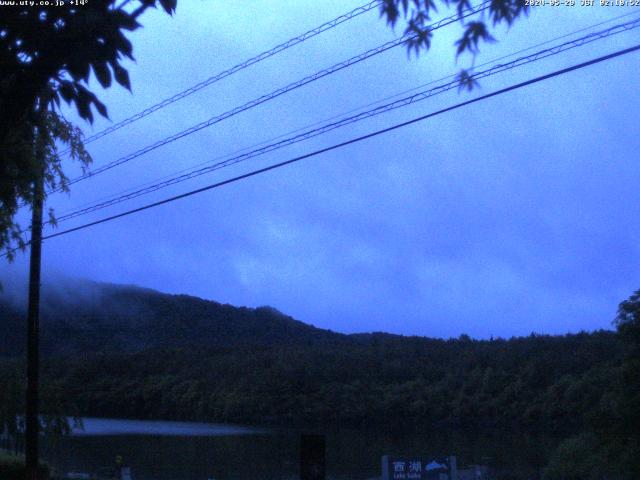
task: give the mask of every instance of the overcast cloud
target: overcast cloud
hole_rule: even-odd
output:
[[[343,332],[379,331],[445,337],[467,333],[475,337],[526,335],[532,332],[562,333],[611,327],[617,304],[639,287],[640,177],[638,122],[640,99],[636,78],[640,54],[635,53],[492,99],[300,163],[151,210],[44,242],[43,283],[55,283],[62,275],[145,286],[172,293],[185,293],[236,305],[271,305],[304,322]],[[53,195],[49,202],[59,213],[457,72],[473,63],[467,56],[455,61],[453,44],[461,29],[456,26],[436,31],[433,50],[417,59],[399,47],[139,158],[109,172],[73,186],[71,196]],[[230,0],[180,0],[174,19],[156,11],[143,17],[144,29],[131,35],[137,62],[130,66],[134,94],[117,87],[101,93],[114,122],[361,4],[357,1],[255,1],[250,9]],[[233,76],[90,145],[96,167],[401,34],[389,29],[374,11]],[[517,82],[635,44],[639,34],[635,30],[481,81],[481,88],[471,94],[452,92],[170,188],[60,225],[66,228],[236,175],[445,107]],[[634,10],[632,8],[540,7],[511,28],[498,30],[496,44],[484,46],[476,65]],[[2,264],[10,283],[24,282],[28,255],[20,255],[13,265]],[[103,119],[84,128],[88,135],[110,125]]]

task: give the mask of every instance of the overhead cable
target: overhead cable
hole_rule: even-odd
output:
[[[373,9],[381,5],[381,0],[375,0],[360,6],[317,27],[291,39],[240,63],[226,70],[220,72],[197,84],[159,102],[84,139],[85,145],[116,131],[125,126],[135,122],[161,109],[225,78],[303,42]]]
[[[143,211],[233,183],[313,157],[393,131],[428,119],[484,100],[534,84],[606,61],[640,50],[640,44],[602,56],[515,84],[498,90],[410,120],[379,130],[327,147],[241,175],[149,204],[78,226],[44,236],[43,241],[88,228]]]
[[[178,133],[149,145],[132,153],[103,165],[69,181],[67,185],[71,185],[109,170],[132,160],[163,146],[204,129],[245,111],[262,104],[310,83],[349,67],[405,43],[417,35],[406,34],[401,37],[327,68],[287,85],[219,115],[210,118]],[[429,26],[430,31],[444,27],[488,8],[491,0],[487,0],[481,4],[466,11],[461,14],[456,14],[445,18]]]
[[[60,216],[57,220],[61,222],[111,206],[203,175],[282,148],[320,135],[339,128],[403,107],[416,103],[461,86],[460,78],[374,108],[304,132],[213,164],[208,166],[192,170],[188,172],[116,197],[71,212]],[[476,81],[517,67],[544,59],[575,48],[590,44],[608,37],[640,27],[640,18],[634,20],[583,36],[583,37],[518,58],[510,62],[499,64],[485,70],[470,75],[469,80]]]

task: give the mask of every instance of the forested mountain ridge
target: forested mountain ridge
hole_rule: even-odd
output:
[[[594,478],[611,468],[620,472],[640,472],[637,435],[639,425],[637,387],[640,291],[619,310],[632,319],[617,330],[552,336],[535,334],[511,339],[474,340],[465,335],[449,340],[378,333],[345,335],[307,325],[270,308],[239,308],[184,295],[169,295],[137,287],[78,282],[75,286],[45,293],[41,310],[43,349],[41,392],[43,412],[59,416],[74,415],[225,422],[259,425],[345,427],[429,431],[438,428],[507,432],[537,431],[571,437],[561,444],[549,465],[556,478]],[[0,420],[15,419],[23,398],[24,360],[24,315],[10,302],[0,299]]]
[[[75,281],[55,288],[44,288],[41,310],[41,347],[43,356],[54,356],[84,353],[97,353],[134,352],[163,347],[198,346],[310,344],[345,341],[346,336],[311,326],[285,315],[270,307],[249,308],[227,305],[186,295],[171,295],[139,287]],[[0,357],[20,355],[24,350],[26,329],[24,309],[0,295]]]
[[[184,295],[170,295],[136,287],[81,282],[69,288],[45,293],[42,308],[42,329],[45,387],[64,394],[56,403],[72,398],[78,413],[102,416],[201,420],[252,423],[328,423],[362,425],[414,424],[418,428],[439,424],[466,426],[523,426],[547,429],[579,428],[588,418],[601,416],[609,392],[617,389],[623,348],[615,332],[604,331],[560,336],[537,335],[519,338],[478,341],[465,336],[448,340],[377,333],[345,335],[307,325],[270,308],[239,308]],[[22,353],[25,318],[7,302],[0,302],[0,352],[9,361]]]
[[[328,424],[341,425],[420,429],[436,426],[510,428],[516,426],[534,430],[557,431],[580,429],[584,423],[602,416],[606,409],[607,395],[618,387],[620,357],[615,336],[610,331],[557,337],[536,336],[520,339],[491,341],[372,338],[366,343],[267,347],[213,347],[160,349],[128,354],[102,354],[55,360],[48,364],[45,373],[57,390],[72,396],[82,414],[137,418],[160,418],[265,424]]]

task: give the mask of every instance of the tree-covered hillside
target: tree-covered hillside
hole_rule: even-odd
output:
[[[54,385],[71,395],[83,414],[141,418],[168,418],[248,423],[303,424],[326,424],[421,429],[436,426],[510,428],[515,426],[552,432],[579,429],[606,409],[607,395],[616,388],[620,358],[617,340],[611,331],[560,337],[535,336],[510,340],[485,341],[408,338],[373,335],[349,343],[268,347],[242,346],[158,349],[131,354],[100,354],[59,359],[49,364],[46,375]]]
[[[628,331],[635,332],[640,301],[625,304],[629,310],[620,326],[621,332],[605,331],[558,336],[538,335],[508,339],[474,340],[465,335],[450,340],[392,335],[382,333],[347,335],[314,328],[268,307],[254,309],[234,307],[183,295],[168,295],[140,288],[87,283],[67,291],[47,292],[42,310],[43,360],[42,393],[44,409],[50,413],[152,419],[173,419],[254,424],[355,427],[413,430],[440,428],[510,431],[516,429],[566,435],[578,434],[564,445],[552,466],[561,473],[568,464],[566,459],[594,454],[603,465],[630,465],[630,460],[610,460],[619,452],[632,459],[638,449],[627,419],[638,399],[629,395],[630,378],[637,372],[637,347]],[[0,359],[0,404],[19,412],[24,324],[18,309],[0,301],[0,345],[4,359]],[[6,411],[0,418],[14,418]]]
[[[239,308],[184,295],[169,295],[137,287],[78,282],[45,291],[42,312],[42,327],[45,379],[55,391],[66,392],[80,413],[121,417],[181,419],[260,423],[325,423],[386,426],[411,424],[415,429],[435,425],[508,427],[515,425],[544,430],[577,429],[591,417],[599,416],[609,393],[615,389],[622,356],[621,344],[614,332],[603,332],[477,341],[461,335],[456,341],[380,334],[343,335],[307,325],[270,308]],[[22,354],[24,326],[19,310],[5,302],[0,304],[4,318],[0,326],[0,350],[5,358]]]
[[[138,287],[75,281],[44,289],[41,311],[41,350],[44,357],[88,353],[136,352],[159,347],[249,345],[307,344],[338,342],[344,336],[325,330],[318,329],[295,320],[270,307],[240,308],[185,295],[170,295]],[[0,296],[0,357],[16,356],[23,352],[26,341],[24,309]]]

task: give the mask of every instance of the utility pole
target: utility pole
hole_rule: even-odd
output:
[[[38,447],[39,423],[39,407],[38,396],[39,374],[39,316],[42,236],[43,222],[44,172],[44,160],[40,146],[39,132],[36,127],[34,150],[37,162],[41,164],[39,177],[34,183],[31,230],[29,286],[27,328],[27,370],[26,411],[25,454],[26,480],[38,480],[39,451]]]

